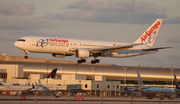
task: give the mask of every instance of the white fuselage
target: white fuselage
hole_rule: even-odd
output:
[[[143,90],[145,93],[157,93],[168,94],[172,94],[176,92],[172,89],[168,88],[158,88],[154,87],[150,87]]]
[[[155,97],[156,96],[161,96],[159,97],[163,96],[166,96],[170,99],[174,99],[176,96],[175,91],[173,89],[167,88],[163,88],[149,87],[150,88],[146,88],[142,89],[142,93],[149,99],[151,99]]]
[[[24,91],[32,89],[32,86],[28,86],[14,85],[0,85],[0,91]]]
[[[25,51],[39,53],[48,53],[60,55],[75,55],[75,52],[74,52],[69,49],[87,49],[85,50],[92,49],[97,49],[105,47],[113,47],[125,45],[131,44],[129,43],[112,42],[93,40],[87,40],[71,39],[47,37],[25,37],[20,39],[16,42],[15,43],[14,45],[20,49]],[[139,49],[146,49],[147,47],[143,45],[139,45],[141,46],[136,46],[129,48],[128,48],[121,50],[116,50],[107,52],[104,54],[100,56],[105,57],[118,57],[116,58],[130,57],[134,56],[147,54],[157,52],[155,51],[143,51]],[[22,40],[24,39],[25,41]]]
[[[33,86],[27,85],[0,85],[0,91],[20,91],[18,92],[27,91],[36,91],[34,90],[41,91],[45,91],[44,87],[40,86],[34,86],[34,89]]]

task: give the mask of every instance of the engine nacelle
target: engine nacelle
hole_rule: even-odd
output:
[[[173,99],[177,96],[175,94],[171,94],[167,97],[171,100]]]
[[[75,57],[82,58],[88,58],[90,56],[90,52],[88,50],[82,49],[77,49],[75,55],[77,56]]]
[[[52,54],[53,57],[60,58],[65,58],[65,55],[61,54]]]

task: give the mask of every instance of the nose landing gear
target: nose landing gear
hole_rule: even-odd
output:
[[[25,55],[24,58],[26,59],[30,58],[28,56],[28,51],[24,51]]]
[[[26,59],[30,58],[28,56],[24,56],[25,60]]]

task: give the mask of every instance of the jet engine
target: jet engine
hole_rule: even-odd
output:
[[[174,94],[170,94],[168,97],[168,99],[172,100],[173,99],[177,96]]]
[[[82,49],[77,49],[75,53],[76,57],[81,58],[88,58],[90,56],[90,52],[88,50]]]

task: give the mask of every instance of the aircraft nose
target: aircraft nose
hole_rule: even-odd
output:
[[[20,42],[19,43],[18,41],[14,43],[14,46],[18,48],[20,48],[21,45]]]
[[[14,46],[18,47],[18,42],[16,42],[15,41]]]

